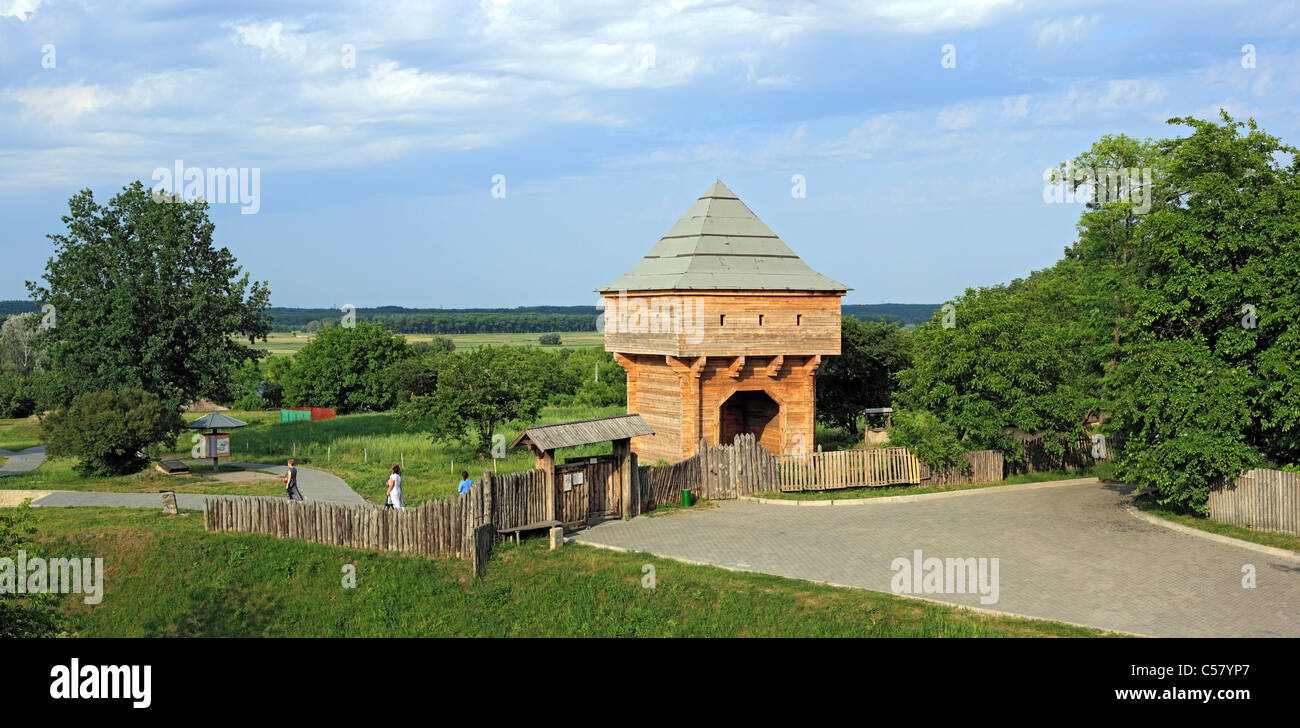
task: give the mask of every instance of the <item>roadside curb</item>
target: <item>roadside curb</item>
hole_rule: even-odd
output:
[[[1236,546],[1277,557],[1296,561],[1300,561],[1300,553],[1277,547],[1273,547],[1206,531],[1170,521],[1144,512],[1133,506],[1126,506],[1128,513],[1137,519],[1178,532],[1202,538],[1222,544],[1232,546]]]
[[[1095,477],[1074,479],[977,488],[934,493],[867,498],[832,500],[806,500],[762,498],[753,496],[742,496],[736,500],[771,505],[806,507],[850,506],[877,504],[914,502],[941,499],[950,497],[1025,491],[1056,487],[1090,484],[1100,484],[1100,479]]]

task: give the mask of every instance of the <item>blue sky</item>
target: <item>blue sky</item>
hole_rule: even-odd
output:
[[[102,201],[136,178],[152,187],[159,167],[259,169],[260,201],[256,214],[242,214],[238,204],[213,205],[218,238],[283,306],[397,305],[431,307],[596,304],[594,289],[627,271],[715,179],[720,178],[815,269],[853,287],[846,303],[941,302],[972,286],[999,283],[1054,263],[1073,239],[1079,206],[1043,202],[1043,170],[1079,153],[1105,133],[1155,138],[1176,133],[1164,120],[1186,114],[1212,119],[1220,106],[1295,144],[1300,136],[1300,4],[1255,2],[713,2],[483,2],[205,3],[0,0],[0,299],[27,297],[23,282],[40,275],[69,197],[86,186]],[[792,196],[794,174],[806,179],[806,197]],[[494,174],[505,176],[505,198],[493,197]],[[943,68],[944,45],[955,48],[955,68]],[[1254,47],[1254,68],[1243,67],[1245,45]]]

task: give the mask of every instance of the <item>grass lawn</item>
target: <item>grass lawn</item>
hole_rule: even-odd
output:
[[[20,451],[41,444],[38,431],[38,426],[35,418],[21,418],[19,419],[0,419],[0,449],[15,451]]]
[[[200,514],[173,516],[133,509],[48,508],[35,511],[46,556],[104,557],[105,585],[102,604],[86,605],[74,594],[65,599],[70,630],[83,637],[198,636],[525,636],[606,637],[855,636],[907,637],[1100,636],[1101,631],[1038,620],[999,617],[877,593],[683,564],[642,554],[619,553],[571,544],[550,552],[544,539],[498,545],[482,579],[474,580],[465,561],[380,554],[249,534],[205,534]],[[642,588],[643,564],[655,565],[657,588]],[[341,587],[343,565],[355,564],[356,588]]]
[[[83,477],[73,469],[75,462],[70,459],[53,459],[47,461],[38,468],[29,472],[0,479],[0,490],[55,490],[127,493],[155,493],[161,490],[173,489],[180,493],[195,493],[229,495],[254,495],[283,496],[284,488],[278,479],[258,480],[243,482],[226,482],[214,481],[209,478],[211,466],[196,466],[189,475],[166,475],[150,467],[139,473],[124,476],[102,477]],[[223,467],[222,472],[233,472],[235,468]]]
[[[280,423],[278,412],[229,412],[225,413],[251,425],[231,431],[231,461],[282,464],[292,456],[298,465],[324,470],[342,477],[354,490],[375,503],[382,503],[392,463],[403,465],[403,496],[408,505],[454,495],[461,470],[468,470],[472,478],[481,478],[484,470],[494,467],[492,459],[473,446],[432,441],[426,432],[409,432],[388,413],[365,413],[341,416],[331,420]],[[542,424],[625,414],[625,407],[602,408],[582,407],[544,407],[539,418]],[[501,474],[531,469],[534,465],[533,455],[522,446],[496,462],[496,471]],[[560,458],[610,454],[609,442],[591,446],[563,450],[558,454]],[[169,456],[188,456],[192,433],[184,433]],[[518,426],[502,429],[507,445],[519,434]],[[191,420],[199,415],[186,415]]]
[[[7,462],[8,458],[1,456],[0,457],[0,467],[3,467],[6,462]]]
[[[1142,496],[1134,500],[1135,507],[1147,513],[1176,523],[1219,535],[1227,536],[1263,545],[1300,552],[1300,537],[1289,534],[1254,530],[1212,520],[1190,511],[1156,503],[1152,496]]]
[[[1094,477],[1107,478],[1102,474],[1110,470],[1102,468],[1086,468],[1076,472],[1050,471],[1010,476],[1001,481],[970,484],[956,484],[944,486],[905,485],[848,488],[822,491],[778,492],[755,494],[759,497],[774,499],[799,500],[842,500],[923,494],[987,488],[999,486]]]

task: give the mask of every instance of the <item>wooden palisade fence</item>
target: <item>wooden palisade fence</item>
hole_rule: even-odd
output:
[[[921,465],[915,455],[901,447],[883,448],[781,455],[780,460],[780,475],[779,490],[786,491],[822,490],[856,487],[921,483]]]
[[[1242,527],[1300,535],[1300,474],[1283,471],[1256,468],[1209,491],[1208,504],[1211,519]]]
[[[353,548],[428,556],[455,556],[472,559],[477,574],[488,558],[495,532],[543,522],[547,512],[547,480],[545,470],[536,469],[504,475],[485,474],[465,494],[426,502],[400,511],[371,505],[347,505],[264,497],[210,497],[203,500],[205,530],[249,532]],[[698,455],[671,466],[635,466],[633,515],[680,499],[681,490],[691,490],[696,498],[727,499],[779,490],[816,490],[922,482],[928,473],[904,447],[776,456],[760,445],[752,434],[741,434],[728,446],[702,444]],[[973,470],[968,475],[955,469],[928,475],[932,483],[995,481],[1002,477],[1000,452],[966,453]]]
[[[768,492],[836,489],[853,487],[927,483],[948,484],[998,481],[1003,478],[1003,455],[996,450],[965,453],[972,470],[968,473],[955,467],[932,473],[912,453],[900,447],[775,456],[758,444],[752,434],[741,434],[728,446],[711,446],[702,442],[699,454],[671,466],[640,466],[638,473],[641,511],[660,504],[679,501],[681,490],[690,490],[699,498],[723,499]]]
[[[957,465],[939,470],[931,470],[927,465],[921,464],[921,482],[927,485],[944,486],[948,485],[996,482],[1004,479],[1004,454],[997,450],[986,450],[962,453],[970,466],[969,472]]]

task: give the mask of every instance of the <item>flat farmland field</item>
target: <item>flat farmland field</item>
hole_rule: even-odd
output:
[[[450,336],[458,349],[471,349],[486,345],[497,346],[539,346],[538,339],[544,333],[491,333],[487,334],[454,334]],[[269,335],[266,342],[256,342],[254,346],[266,351],[273,356],[287,356],[295,354],[311,340],[309,335],[277,332]],[[556,332],[561,336],[562,346],[553,348],[573,348],[603,346],[603,335],[599,332]],[[408,343],[427,342],[435,338],[435,335],[417,334],[402,334]]]

